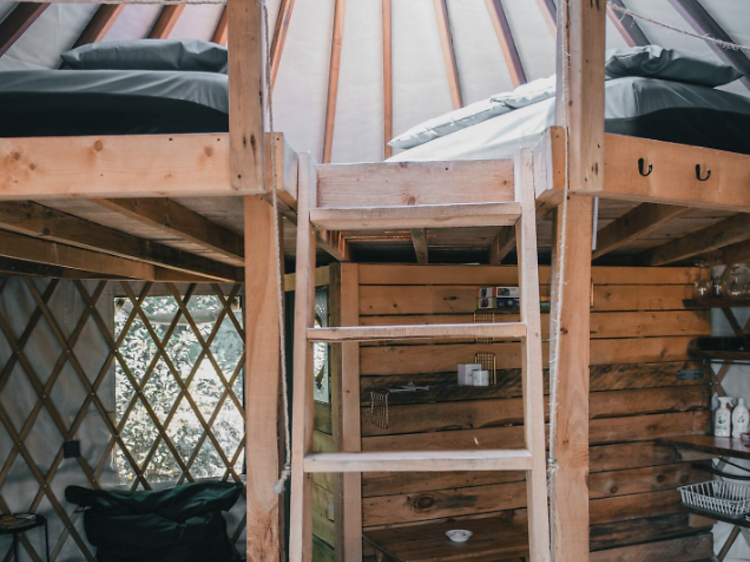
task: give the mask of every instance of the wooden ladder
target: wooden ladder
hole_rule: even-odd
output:
[[[294,344],[294,373],[289,561],[308,562],[312,559],[312,473],[451,471],[527,470],[527,503],[531,562],[549,562],[550,558],[545,446],[545,431],[540,306],[533,171],[530,151],[521,151],[515,159],[515,201],[487,204],[423,205],[393,207],[341,208],[316,208],[316,167],[309,155],[300,155],[299,173]],[[524,449],[488,449],[394,452],[351,452],[313,453],[313,400],[312,343],[368,342],[388,340],[440,339],[444,338],[488,338],[522,341],[522,380],[525,444]],[[380,230],[389,229],[481,226],[515,226],[519,267],[520,321],[504,323],[450,324],[314,328],[315,266],[315,230]]]

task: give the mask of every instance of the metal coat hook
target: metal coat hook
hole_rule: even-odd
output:
[[[653,167],[652,163],[648,165],[648,172],[644,172],[645,165],[645,161],[643,157],[638,160],[638,166],[640,175],[644,177],[648,176],[652,173]]]
[[[701,177],[701,168],[700,164],[696,164],[696,176],[699,181],[706,181],[710,178],[711,174],[711,170],[709,169],[706,170],[706,175],[705,177]]]

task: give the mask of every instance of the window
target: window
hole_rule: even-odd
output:
[[[121,484],[137,487],[136,468],[150,483],[184,481],[185,469],[195,478],[226,478],[230,468],[242,467],[244,462],[244,420],[240,411],[244,396],[244,343],[241,335],[242,313],[236,287],[230,295],[195,295],[188,299],[186,317],[173,296],[147,296],[142,303],[143,315],[137,313],[133,301],[125,297],[115,298],[115,335],[121,359],[115,362],[116,419],[126,451],[118,447],[116,457],[117,470]],[[136,391],[137,387],[142,389],[142,399]]]

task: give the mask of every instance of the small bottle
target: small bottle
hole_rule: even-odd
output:
[[[732,413],[732,437],[739,439],[743,433],[748,432],[748,421],[750,416],[747,408],[745,405],[743,398],[738,398],[738,401]]]
[[[730,397],[719,397],[719,406],[715,412],[714,425],[714,436],[719,437],[730,437],[731,433],[731,411],[728,406],[732,398]]]

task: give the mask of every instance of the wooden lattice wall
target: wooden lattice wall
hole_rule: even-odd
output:
[[[149,468],[157,451],[166,449],[179,469],[178,483],[195,481],[195,461],[202,447],[213,447],[222,463],[221,481],[243,482],[244,425],[241,421],[237,447],[225,451],[212,427],[221,409],[236,408],[236,419],[245,420],[241,388],[244,363],[244,344],[230,373],[218,363],[212,345],[221,325],[229,325],[244,343],[244,327],[233,306],[242,286],[194,285],[179,288],[172,284],[93,282],[18,277],[0,279],[0,512],[43,512],[50,521],[51,560],[78,559],[94,562],[95,553],[83,535],[82,519],[74,506],[64,501],[64,488],[72,484],[104,489],[118,483],[114,461],[125,462],[134,475],[129,489],[153,489]],[[138,458],[130,451],[123,437],[136,407],[144,409],[157,434],[147,454]],[[140,322],[151,340],[143,344],[153,350],[146,367],[136,374],[120,349],[130,328]],[[148,384],[158,365],[168,370],[179,390],[170,408],[157,412],[149,400]],[[178,325],[191,331],[191,340],[201,348],[190,372],[179,372],[170,356],[172,349],[168,344]],[[193,383],[200,366],[209,363],[220,383],[220,396],[210,414],[199,406],[199,389]],[[169,431],[179,409],[188,406],[202,428],[200,438],[189,444],[179,442]],[[148,320],[143,304],[149,295],[172,296],[177,309],[170,321],[158,327]],[[191,300],[198,295],[213,295],[220,304],[213,325],[201,328],[191,312]],[[22,539],[22,557],[36,562],[43,559],[43,538],[32,531]],[[115,371],[133,388],[120,419],[115,413]],[[126,318],[117,332],[114,323],[114,296],[122,296],[128,304]],[[64,460],[63,441],[81,440],[81,457]],[[233,544],[244,539],[245,518],[228,523]],[[3,562],[11,561],[10,540],[2,543]]]

